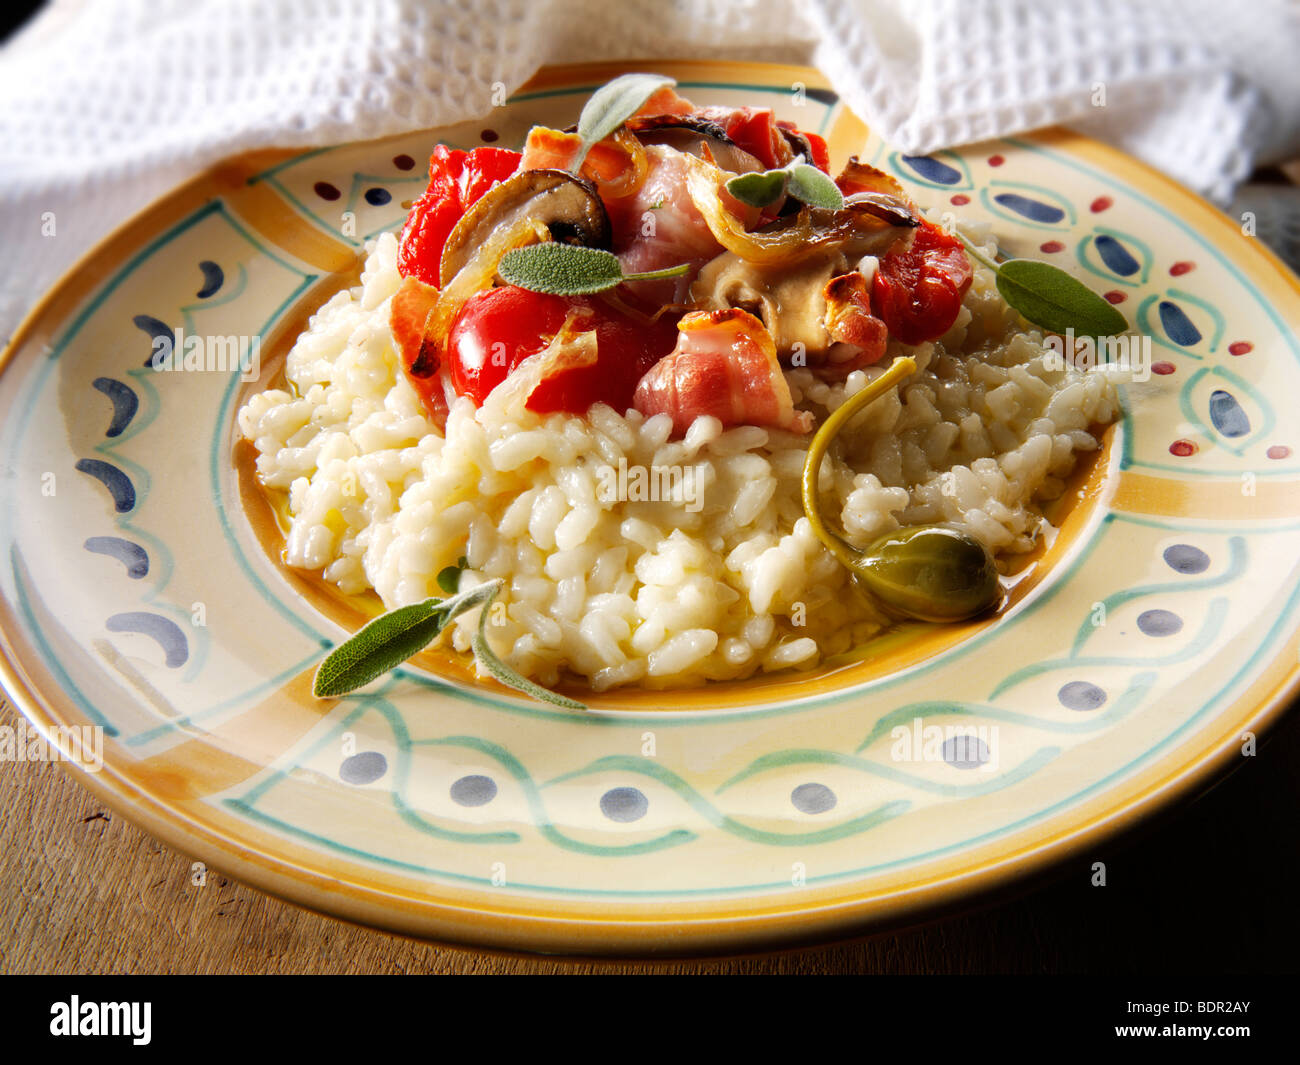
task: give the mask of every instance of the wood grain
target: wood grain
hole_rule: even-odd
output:
[[[769,956],[665,962],[572,961],[484,954],[438,946],[364,928],[298,908],[211,871],[203,887],[191,884],[191,859],[170,849],[98,804],[60,764],[0,762],[0,973],[441,973],[445,974],[670,973],[694,974],[1294,972],[1300,944],[1298,832],[1300,816],[1300,718],[1292,712],[1253,758],[1207,795],[1166,817],[1164,823],[1057,871],[1055,880],[1024,897],[904,933]],[[1108,886],[1090,886],[1091,862],[1106,862]],[[0,724],[17,725],[17,713],[3,703]]]

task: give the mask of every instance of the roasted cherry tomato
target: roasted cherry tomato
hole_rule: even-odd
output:
[[[789,148],[781,129],[798,133],[808,141],[812,157],[809,162],[823,171],[829,171],[829,153],[825,140],[818,135],[800,130],[792,122],[776,120],[773,111],[768,108],[742,107],[710,107],[699,110],[698,114],[720,125],[734,144],[752,155],[767,168],[772,169],[783,165],[789,159]]]
[[[594,403],[602,401],[622,413],[630,407],[637,382],[652,365],[672,350],[676,342],[676,319],[668,316],[649,324],[623,313],[598,298],[546,295],[507,285],[478,293],[465,303],[449,333],[448,354],[453,384],[458,393],[469,396],[478,406],[522,360],[546,347],[575,311],[574,328],[580,331],[596,330],[598,359],[594,365],[561,371],[543,380],[529,397],[525,406],[538,413],[557,412],[583,413]]]
[[[770,109],[743,107],[735,109],[733,116],[724,126],[729,137],[740,147],[753,155],[768,168],[774,168],[782,164],[778,161],[783,154],[784,139],[776,127],[774,114]]]
[[[468,152],[438,144],[430,159],[428,187],[414,204],[403,229],[399,246],[398,271],[404,277],[415,277],[427,284],[438,286],[440,259],[448,236],[467,209],[495,184],[510,176],[517,170],[522,156],[518,152],[492,147],[480,147]]]
[[[891,335],[908,344],[916,344],[938,338],[950,328],[958,315],[963,297],[971,282],[972,270],[961,242],[930,222],[922,222],[907,250],[889,252],[881,257],[872,285],[871,300],[874,313],[884,321]]]

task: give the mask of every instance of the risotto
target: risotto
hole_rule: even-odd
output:
[[[900,615],[939,623],[975,616],[995,606],[1009,559],[1034,549],[1044,531],[1043,504],[1059,496],[1080,454],[1099,447],[1093,430],[1118,416],[1114,378],[1064,361],[1003,299],[991,234],[975,227],[956,234],[928,219],[892,177],[851,157],[833,180],[825,142],[758,107],[696,107],[658,75],[624,75],[596,92],[571,131],[533,127],[522,150],[434,148],[427,191],[415,202],[400,235],[385,234],[369,243],[360,283],[321,306],[286,357],[283,386],[252,396],[237,416],[263,486],[286,497],[288,565],[317,573],[348,595],[374,591],[390,612],[334,651],[317,672],[317,694],[351,691],[392,666],[384,640],[410,654],[417,636],[472,652],[481,672],[543,700],[582,707],[548,690],[568,675],[600,691],[633,684],[658,689],[809,667],[861,647]],[[1066,290],[1063,304],[1042,297],[1026,314],[1069,305],[1104,332],[1127,328],[1119,312],[1055,268],[1036,263],[1028,273]]]
[[[443,433],[432,422],[399,363],[389,323],[390,303],[400,284],[397,238],[387,233],[371,244],[359,287],[338,293],[318,311],[286,359],[286,387],[255,394],[238,414],[239,430],[258,450],[257,471],[267,489],[288,492],[287,564],[320,573],[347,594],[373,589],[390,609],[439,594],[436,575],[466,558],[462,588],[497,577],[507,583],[490,631],[497,650],[516,670],[546,685],[568,671],[600,691],[621,685],[676,686],[814,664],[863,643],[890,622],[814,535],[800,505],[799,485],[808,435],[754,424],[724,428],[717,416],[698,416],[678,440],[668,414],[648,416],[597,404],[584,415],[530,412],[510,377],[479,406],[463,396],[451,404]],[[1045,522],[1039,505],[1058,496],[1079,455],[1099,446],[1092,429],[1118,415],[1114,384],[1108,375],[1065,367],[1001,300],[989,271],[977,266],[955,323],[939,340],[908,346],[891,339],[890,350],[911,353],[920,371],[903,387],[876,400],[857,418],[821,470],[821,486],[838,512],[847,540],[858,547],[900,526],[943,521],[965,528],[1001,558],[1031,550]],[[828,383],[806,367],[784,373],[796,405],[819,421],[883,371],[877,364]],[[464,614],[443,635],[459,650],[468,649],[478,617]]]

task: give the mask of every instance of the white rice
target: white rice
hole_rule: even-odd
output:
[[[508,582],[488,629],[495,649],[522,673],[550,686],[567,670],[601,690],[627,684],[667,687],[815,664],[859,645],[887,623],[813,534],[801,509],[799,484],[808,438],[756,427],[723,428],[713,417],[699,417],[683,440],[671,441],[669,420],[595,406],[586,417],[532,414],[508,381],[480,409],[462,398],[452,407],[444,438],[433,428],[399,366],[388,327],[389,300],[399,285],[395,238],[387,233],[372,243],[359,288],[338,293],[319,310],[286,359],[288,386],[253,396],[239,414],[239,430],[257,446],[257,471],[267,488],[289,492],[288,564],[320,573],[349,595],[374,589],[389,609],[442,593],[434,578],[464,554],[470,563],[460,588],[502,576]],[[922,370],[911,384],[874,402],[840,437],[845,447],[824,464],[821,481],[850,541],[860,546],[898,526],[944,520],[964,526],[1002,557],[1032,549],[1044,523],[1039,504],[1059,495],[1079,453],[1099,446],[1088,427],[1113,421],[1118,411],[1113,381],[1104,373],[1055,368],[1039,334],[1025,331],[998,295],[989,272],[979,267],[956,324],[939,342],[906,348]],[[630,469],[698,469],[697,497],[679,480],[676,501],[618,501],[602,491],[605,466],[617,472],[622,459]],[[796,404],[823,417],[881,372],[888,361],[829,386],[804,368],[787,374]],[[465,651],[477,624],[477,611],[459,618],[442,639]]]

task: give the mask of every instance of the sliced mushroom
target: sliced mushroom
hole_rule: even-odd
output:
[[[718,123],[696,115],[681,115],[664,114],[633,117],[625,124],[644,145],[661,144],[708,161],[733,174],[739,174],[764,171],[765,167],[751,154],[738,146]]]
[[[779,356],[790,364],[832,368],[842,374],[880,359],[888,334],[883,322],[872,315],[869,284],[863,273],[849,269],[851,261],[842,248],[828,250],[790,265],[764,265],[747,261],[729,251],[718,256],[702,269],[690,292],[695,306],[712,311],[741,307],[762,321],[772,336]]]
[[[811,143],[803,133],[778,125],[777,129],[782,136],[791,152],[791,158],[802,155],[805,161],[812,163],[814,159],[814,153]]]
[[[786,263],[767,265],[745,260],[733,252],[724,252],[704,266],[691,290],[692,301],[701,309],[716,310],[737,307],[748,311],[761,320],[771,334],[779,356],[786,360],[802,355],[810,365],[822,362],[834,341],[825,324],[827,301],[824,293],[829,280],[847,270],[848,260],[841,249],[832,248],[792,264]]]
[[[447,239],[440,263],[440,286],[445,289],[460,271],[491,248],[497,257],[491,265],[492,272],[505,250],[543,239],[608,249],[611,238],[611,226],[604,206],[593,183],[562,170],[536,169],[522,171],[489,190],[463,215]]]

